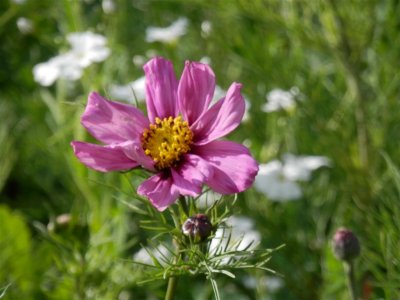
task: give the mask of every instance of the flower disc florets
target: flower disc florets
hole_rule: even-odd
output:
[[[142,136],[142,146],[145,152],[145,154],[149,156],[154,160],[156,169],[160,170],[174,166],[176,166],[183,154],[187,153],[190,149],[190,145],[192,144],[193,134],[190,129],[187,122],[182,120],[182,116],[174,118],[171,117],[162,119],[156,118],[155,123],[150,125],[149,129],[145,129]]]

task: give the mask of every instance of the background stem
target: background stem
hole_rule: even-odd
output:
[[[174,299],[174,297],[178,280],[178,278],[174,276],[173,276],[169,278],[168,283],[167,291],[165,296],[165,300],[170,300]]]
[[[344,267],[346,274],[349,292],[350,294],[350,299],[352,300],[356,300],[357,298],[357,293],[355,277],[354,270],[354,265],[353,261],[347,261],[349,262],[344,262]]]

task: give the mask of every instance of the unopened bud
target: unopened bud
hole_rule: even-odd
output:
[[[360,244],[358,239],[356,235],[350,230],[343,228],[339,228],[335,233],[332,241],[333,251],[336,257],[341,260],[345,261],[349,261],[359,256],[360,252]]]
[[[203,241],[209,236],[211,232],[213,227],[207,215],[203,214],[198,214],[196,215],[191,217],[186,220],[182,226],[182,230],[183,234],[190,237],[195,242],[199,242]]]

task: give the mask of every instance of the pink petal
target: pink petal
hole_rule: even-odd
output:
[[[145,154],[141,144],[139,140],[134,140],[136,141],[130,141],[120,144],[121,147],[125,155],[131,159],[135,161],[142,166],[142,167],[151,171],[155,171],[154,165],[154,161],[148,156]]]
[[[233,83],[228,90],[226,97],[220,100],[207,111],[191,126],[191,130],[194,132],[196,145],[203,145],[226,135],[235,129],[240,123],[243,117],[245,110],[245,102],[240,92],[241,84]]]
[[[215,191],[221,194],[225,194],[238,193],[243,191],[250,187],[253,183],[258,170],[258,164],[251,156],[247,148],[239,144],[228,141],[213,141],[206,145],[195,147],[192,152],[198,155],[208,162],[213,168],[213,175],[207,179],[205,183]]]
[[[179,167],[174,169],[171,169],[171,173],[173,178],[173,183],[179,191],[181,195],[186,195],[195,197],[201,193],[202,186],[207,178],[211,177],[212,173],[212,167],[204,160],[200,157],[196,155],[191,154],[187,154],[183,159],[183,161]]]
[[[189,179],[184,177],[176,171],[172,169],[171,170],[172,177],[173,181],[173,184],[179,192],[180,195],[190,196],[194,197],[198,196],[201,192],[201,185],[193,183]]]
[[[201,63],[191,62],[187,61],[178,86],[178,93],[180,110],[185,120],[186,120],[191,124],[195,122],[204,111],[206,111],[212,99],[215,88],[215,76],[211,68],[207,65]]]
[[[82,125],[90,132],[93,137],[102,142],[107,144],[118,143],[133,139],[142,133],[144,128],[149,127],[149,122],[142,112],[131,106],[125,104],[107,100],[95,92],[90,93],[87,106],[81,120]]]
[[[76,156],[80,161],[88,167],[101,172],[115,171],[128,170],[134,168],[138,166],[137,162],[129,158],[125,155],[123,150],[118,145],[112,146],[103,146],[87,143],[75,141],[71,143],[71,145]]]
[[[173,66],[171,62],[160,57],[154,58],[144,65],[144,69],[146,80],[146,99],[148,116],[150,121],[154,124],[156,116],[161,119],[171,116],[174,117],[178,115],[177,90],[178,83],[174,73]]]
[[[169,206],[174,203],[179,196],[179,191],[173,186],[173,182],[172,177],[168,174],[160,173],[153,176],[146,180],[139,186],[137,190],[138,194],[142,195],[147,197],[153,205],[155,207],[160,211],[164,210]]]

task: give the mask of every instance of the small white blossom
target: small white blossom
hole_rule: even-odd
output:
[[[132,61],[134,65],[138,67],[142,67],[146,62],[146,58],[144,56],[140,55],[135,55],[134,57],[133,55]]]
[[[118,100],[127,101],[133,103],[135,102],[135,95],[138,101],[143,101],[145,98],[145,77],[142,77],[126,85],[112,85],[110,88],[109,93],[112,99],[113,98]]]
[[[173,22],[170,26],[166,27],[148,27],[146,30],[146,42],[153,42],[157,41],[167,43],[172,43],[176,41],[180,37],[186,34],[187,31],[188,21],[186,18],[181,17],[177,21]]]
[[[162,244],[154,248],[141,248],[138,252],[134,254],[133,259],[134,261],[150,265],[153,265],[153,261],[152,258],[149,254],[149,252],[154,256],[161,265],[165,265],[167,260],[170,258],[171,254],[169,250],[163,245]]]
[[[252,289],[254,289],[258,287],[256,286],[261,286],[271,293],[275,293],[276,292],[284,286],[284,283],[282,279],[276,276],[265,276],[261,277],[257,282],[257,279],[253,276],[247,276],[243,278],[243,282],[246,287]]]
[[[211,64],[211,58],[207,56],[205,56],[201,58],[200,61],[201,63],[209,65]]]
[[[208,37],[210,34],[212,29],[212,25],[211,21],[206,20],[201,23],[201,32],[203,37]]]
[[[95,62],[99,62],[103,61],[108,57],[110,53],[110,49],[106,46],[107,40],[103,35],[96,34],[89,31],[87,32],[80,32],[72,33],[67,36],[67,39],[71,46],[71,52],[75,57],[76,61],[84,68]]]
[[[294,181],[290,180],[284,176],[282,163],[278,160],[274,160],[266,164],[260,164],[258,173],[255,179],[254,185],[256,189],[260,192],[264,193],[270,200],[275,201],[279,201],[283,202],[285,201],[296,200],[302,197],[302,191],[299,185]]]
[[[281,89],[274,89],[271,91],[266,95],[267,103],[266,103],[261,107],[262,111],[266,112],[270,112],[282,110],[289,110],[295,107],[296,103],[296,97],[299,93],[298,88],[295,87],[288,91],[285,91]]]
[[[69,80],[75,80],[79,79],[82,75],[82,69],[80,65],[74,59],[74,55],[69,52],[51,58],[49,61],[35,65],[33,69],[34,79],[38,83],[43,86],[51,86],[58,78]]]
[[[114,12],[115,12],[116,8],[116,4],[115,4],[114,0],[103,0],[102,3],[102,8],[105,14],[110,14]]]
[[[216,202],[220,199],[221,199],[222,195],[211,190],[207,192],[202,194],[196,201],[197,206],[201,209],[205,209],[211,207]]]
[[[310,180],[312,171],[324,166],[330,166],[330,161],[326,157],[320,156],[295,156],[291,154],[285,154],[283,157],[283,162],[278,160],[274,160],[266,164],[261,164],[257,176],[256,176],[254,185],[257,190],[265,194],[270,200],[283,202],[285,201],[296,200],[302,197],[303,194],[300,186],[296,181],[306,181]]]
[[[28,34],[32,32],[33,30],[33,25],[32,21],[24,17],[19,17],[21,18],[18,18],[16,23],[19,30],[22,34]]]
[[[326,166],[330,166],[330,162],[328,158],[321,156],[295,156],[292,154],[285,154],[283,157],[284,165],[283,170],[284,176],[290,180],[294,180],[306,181],[310,180],[311,176],[311,172],[321,167]]]
[[[226,226],[218,228],[215,234],[215,236],[212,240],[210,246],[210,253],[217,254],[223,249],[227,248],[228,251],[233,250],[241,251],[247,249],[254,249],[258,245],[261,240],[261,236],[259,232],[254,229],[254,221],[249,218],[241,216],[242,217],[232,216],[225,222]],[[224,262],[222,263],[227,263],[228,261],[221,260]]]
[[[84,68],[95,62],[100,62],[106,59],[110,53],[110,49],[105,46],[107,41],[104,36],[90,32],[72,33],[67,36],[67,39],[71,46],[70,50],[52,58],[46,62],[40,63],[33,67],[34,80],[43,86],[51,86],[58,78],[69,80],[77,80],[82,76]]]

